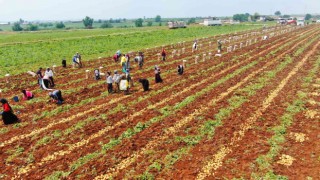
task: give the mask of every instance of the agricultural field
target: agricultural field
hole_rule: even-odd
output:
[[[104,78],[98,81],[86,77],[85,72],[101,66],[103,72],[120,69],[119,63],[110,62],[111,56],[87,61],[84,68],[57,68],[55,78],[56,88],[61,90],[66,101],[63,105],[58,106],[52,103],[47,96],[47,92],[39,89],[34,77],[18,73],[9,79],[10,83],[5,83],[5,78],[1,79],[2,97],[10,98],[17,94],[22,87],[33,90],[36,98],[29,101],[14,102],[10,99],[11,105],[22,122],[8,126],[0,126],[0,178],[5,179],[319,179],[320,155],[320,114],[319,110],[320,100],[320,25],[310,25],[305,27],[289,26],[272,26],[264,29],[260,28],[210,36],[199,29],[192,29],[197,35],[199,49],[194,52],[190,48],[195,37],[184,39],[183,30],[167,35],[180,37],[164,46],[169,54],[167,61],[161,61],[158,54],[164,41],[153,39],[147,40],[156,42],[151,47],[149,43],[141,44],[140,48],[132,48],[133,54],[142,49],[145,53],[146,62],[141,70],[132,60],[132,75],[134,82],[139,78],[149,78],[151,90],[144,93],[140,84],[136,81],[127,96],[122,93],[108,94]],[[164,83],[154,83],[154,65],[160,65]],[[186,59],[185,74],[177,76],[176,67]],[[223,44],[222,56],[216,56],[217,40],[222,40]],[[266,34],[270,38],[261,40]],[[156,31],[156,37],[162,36]]]
[[[131,28],[125,29],[121,28],[82,30],[50,31],[28,32],[19,33],[7,32],[0,33],[0,76],[7,74],[17,74],[24,73],[28,71],[35,71],[40,67],[52,67],[54,64],[61,65],[61,60],[66,59],[69,65],[73,56],[76,52],[80,52],[84,60],[93,60],[99,57],[111,57],[119,48],[122,52],[137,51],[147,48],[152,48],[181,41],[189,41],[198,38],[213,36],[219,34],[223,34],[252,29],[261,29],[262,26],[248,25],[233,25],[235,26],[211,27],[195,26],[184,29],[169,30],[167,27],[137,28]],[[16,68],[22,64],[24,65],[20,68]],[[110,63],[106,59],[105,64]]]

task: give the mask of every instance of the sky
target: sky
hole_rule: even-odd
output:
[[[145,18],[154,18],[157,14],[164,18],[180,17],[184,17],[229,16],[241,13],[248,13],[253,14],[256,12],[262,15],[272,15],[278,10],[283,14],[304,14],[308,13],[313,14],[320,14],[320,0],[0,0],[0,22],[16,21],[21,18],[28,21],[37,20],[80,20],[87,16],[96,19],[125,18],[130,19],[147,17]]]

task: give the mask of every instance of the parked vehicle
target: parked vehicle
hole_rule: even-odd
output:
[[[212,18],[208,19],[204,19],[203,25],[204,24],[206,26],[221,26],[222,25],[222,21],[219,19],[215,18]]]
[[[185,22],[183,21],[176,21],[174,22],[168,22],[168,25],[169,29],[184,28],[186,28],[187,27]]]
[[[298,19],[297,21],[297,25],[300,26],[304,26],[305,25],[305,21],[304,18],[302,19]]]

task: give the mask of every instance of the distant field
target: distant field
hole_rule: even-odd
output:
[[[54,64],[61,65],[61,59],[66,58],[69,64],[75,52],[80,52],[85,60],[94,59],[101,57],[111,56],[116,50],[120,49],[124,52],[133,51],[137,51],[148,47],[152,47],[167,44],[209,36],[228,33],[250,29],[261,28],[261,26],[252,25],[233,25],[231,26],[213,27],[195,26],[191,26],[185,29],[170,30],[165,27],[123,28],[100,29],[86,30],[41,31],[37,32],[20,32],[16,33],[12,32],[0,32],[0,45],[1,49],[0,56],[0,62],[1,66],[0,75],[2,76],[7,73],[13,74],[17,74],[31,70],[35,70],[40,66],[51,66]]]

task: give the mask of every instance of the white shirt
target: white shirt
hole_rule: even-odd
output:
[[[50,69],[48,72],[46,69],[45,74],[46,75],[44,76],[53,77],[53,71]]]

